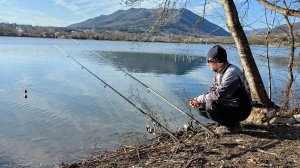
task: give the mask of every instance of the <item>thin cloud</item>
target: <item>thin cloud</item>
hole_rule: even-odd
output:
[[[56,3],[55,4],[63,7],[76,14],[81,16],[86,17],[93,15],[100,14],[109,14],[119,9],[124,8],[120,3],[120,0],[52,0]]]
[[[68,2],[65,0],[54,0],[55,4],[63,7],[69,10],[70,11],[75,12],[75,13],[80,15],[84,15],[84,13],[80,12],[80,10],[79,6],[76,5],[72,2]]]
[[[41,12],[32,10],[24,10],[15,8],[12,10],[6,10],[5,13],[2,9],[0,12],[1,18],[1,22],[3,19],[3,22],[7,22],[9,21],[11,23],[26,24],[44,26],[60,26],[66,23],[65,22],[65,21],[54,18],[47,15]]]
[[[213,0],[211,1],[207,1],[207,4],[204,4],[203,0],[202,2],[197,4],[195,3],[190,6],[188,6],[188,10],[189,9],[198,15],[205,18],[206,19],[213,23],[217,24],[221,27],[228,31],[227,28],[226,24],[226,20],[224,12],[224,10],[221,3],[218,1]],[[205,10],[204,8],[205,6]]]
[[[92,16],[90,15],[97,16],[103,14],[107,15],[121,9],[126,9],[130,8],[130,6],[126,6],[121,0],[53,0],[55,4],[61,6],[78,15],[85,17],[89,16],[90,17]],[[148,8],[155,7],[156,4],[152,2],[143,2],[138,6],[134,6],[137,7],[144,7]]]
[[[201,16],[201,15],[205,14],[206,15],[213,16],[211,15],[216,15],[217,11],[223,11],[223,8],[221,4],[220,3],[220,2],[213,1],[209,1],[208,3],[207,1],[207,4],[202,3],[200,4],[195,4],[192,6],[188,8],[190,9],[194,12]],[[204,9],[205,6],[205,11]]]

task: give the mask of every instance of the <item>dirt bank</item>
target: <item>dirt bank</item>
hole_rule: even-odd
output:
[[[300,125],[288,126],[282,125],[268,126],[244,125],[244,130],[238,134],[225,134],[217,138],[210,137],[204,132],[200,130],[178,133],[178,137],[182,140],[182,143],[176,143],[166,135],[162,135],[154,139],[151,144],[142,146],[135,146],[125,147],[117,151],[99,156],[93,156],[82,162],[68,165],[64,163],[60,166],[64,168],[87,167],[161,167],[163,168],[168,167],[300,167]]]

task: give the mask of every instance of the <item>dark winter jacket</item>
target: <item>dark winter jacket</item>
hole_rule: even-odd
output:
[[[206,109],[210,109],[213,102],[218,101],[218,102],[229,103],[233,103],[235,107],[236,106],[245,107],[250,107],[251,105],[251,96],[249,87],[248,83],[244,74],[237,66],[227,63],[226,63],[223,68],[218,72],[216,72],[215,76],[214,76],[212,84],[209,90],[206,94],[201,95],[196,98],[198,102],[207,104],[206,105]]]

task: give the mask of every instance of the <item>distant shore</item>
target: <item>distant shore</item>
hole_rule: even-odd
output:
[[[46,38],[69,39],[77,39],[100,40],[123,41],[150,42],[155,42],[178,43],[203,44],[235,44],[234,39],[230,36],[212,36],[210,37],[206,36],[202,37],[193,35],[171,35],[167,34],[163,35],[157,35],[143,34],[120,32],[106,32],[102,33],[93,31],[65,31],[58,31],[54,29],[47,29],[43,30],[22,30],[6,31],[0,30],[0,36],[21,37],[29,37]],[[290,46],[288,39],[283,35],[269,35],[268,42],[269,46],[287,47]],[[252,35],[248,37],[248,41],[250,45],[256,45],[265,46],[267,42],[264,35]],[[300,48],[300,36],[298,35],[295,39],[296,41],[295,46]]]

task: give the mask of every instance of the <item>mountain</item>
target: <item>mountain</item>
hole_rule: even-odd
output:
[[[268,28],[258,28],[260,29],[249,30],[245,30],[245,33],[248,35],[262,35],[266,34],[266,33],[268,30]],[[281,24],[283,25],[280,25],[274,28],[273,29],[271,33],[276,34],[284,34],[289,31],[288,30],[288,29],[286,24]],[[300,35],[300,22],[296,23],[295,23],[293,28],[294,32],[295,33],[293,34]]]
[[[259,29],[249,30],[245,30],[245,34],[248,35],[263,35],[269,30],[266,28],[257,28]]]
[[[287,24],[284,24],[279,26],[275,28],[274,27],[273,33],[280,34],[287,32],[288,32]],[[300,36],[300,22],[296,23],[295,23],[293,27],[294,33],[295,34],[299,34]]]
[[[150,30],[151,28],[156,22],[160,16],[160,12],[162,9],[133,8],[126,10],[120,10],[113,13],[109,15],[101,15],[97,17],[89,19],[85,21],[78,23],[73,24],[68,26],[68,28],[79,29],[93,29],[99,31],[116,31],[132,33],[144,33]],[[221,27],[212,23],[205,19],[190,11],[186,9],[170,9],[164,18],[168,22],[160,23],[158,28],[153,32],[156,34],[163,34],[186,35],[213,36],[229,36],[230,34]]]

